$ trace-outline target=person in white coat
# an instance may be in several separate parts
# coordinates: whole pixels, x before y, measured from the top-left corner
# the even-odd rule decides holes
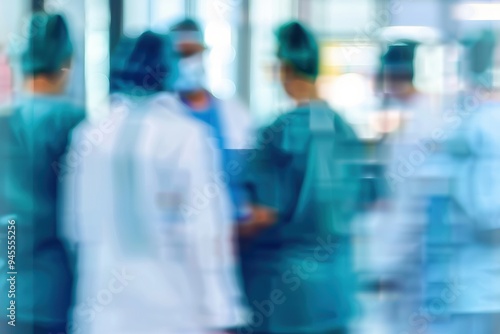
[[[68,156],[71,175],[68,188],[74,190],[69,211],[73,211],[73,231],[66,231],[79,246],[78,288],[72,328],[72,333],[173,334],[219,333],[242,325],[244,312],[240,290],[235,277],[232,244],[232,228],[228,196],[223,187],[218,187],[216,177],[219,161],[207,150],[207,130],[204,124],[186,116],[182,106],[174,96],[164,92],[164,80],[167,76],[164,51],[164,37],[147,31],[138,40],[121,77],[120,93],[112,96],[111,115],[98,124],[82,126],[73,139],[73,147]],[[156,76],[146,69],[158,69]]]
[[[221,100],[217,98],[207,90],[207,86],[203,55],[206,49],[204,38],[200,25],[192,19],[185,19],[171,27],[169,34],[172,38],[174,49],[179,58],[177,69],[177,74],[173,87],[186,107],[190,116],[203,122],[209,126],[210,132],[208,139],[211,143],[212,151],[217,151],[222,157],[222,170],[226,176],[226,183],[231,193],[233,220],[240,223],[248,221],[251,215],[247,202],[243,185],[241,183],[240,171],[244,161],[239,153],[243,150],[252,148],[252,127],[250,114],[240,101],[236,99]]]

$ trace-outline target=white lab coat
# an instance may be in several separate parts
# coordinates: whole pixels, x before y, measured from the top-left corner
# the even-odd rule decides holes
[[[435,131],[446,131],[448,125],[444,124],[440,104],[431,97],[426,95],[417,95],[406,103],[397,106],[402,114],[402,127],[388,139],[387,146],[389,153],[384,178],[390,191],[389,196],[390,208],[381,212],[374,212],[367,217],[371,220],[373,237],[371,253],[372,270],[386,279],[393,279],[392,274],[418,270],[414,261],[418,261],[422,251],[422,235],[426,222],[425,204],[420,201],[425,191],[423,182],[437,177],[433,167],[436,163],[434,160],[439,157],[435,154],[440,142],[430,142]]]
[[[225,141],[226,145],[225,149],[248,149],[253,148],[254,140],[254,129],[252,125],[251,117],[249,112],[241,102],[235,99],[221,100],[221,115],[222,127],[224,130],[226,136]]]
[[[427,150],[425,144],[435,131],[443,128],[439,105],[429,96],[416,95],[412,100],[398,106],[402,115],[402,127],[386,141],[388,156],[384,178],[389,189],[388,202],[384,209],[375,210],[367,215],[363,224],[367,229],[368,238],[365,247],[368,272],[376,279],[397,283],[402,291],[397,295],[380,303],[378,308],[371,316],[391,319],[387,332],[406,332],[409,328],[408,319],[422,304],[423,293],[422,289],[423,271],[424,238],[427,216],[425,197],[427,185],[435,178],[434,172],[430,166],[434,166],[435,150]],[[394,309],[399,311],[394,315]]]
[[[78,283],[76,306],[74,311],[73,332],[94,334],[117,333],[125,334],[204,333],[209,329],[224,328],[242,325],[244,313],[241,303],[242,297],[235,276],[230,213],[226,189],[211,178],[219,164],[208,151],[204,125],[185,116],[181,106],[174,97],[166,94],[159,94],[139,102],[122,97],[115,99],[110,117],[103,123],[82,126],[75,135],[69,157],[76,151],[82,158],[71,166],[73,169],[68,184],[75,194],[71,206],[76,209],[74,219],[67,220],[74,229],[67,232],[79,246]],[[85,138],[95,139],[93,143]]]

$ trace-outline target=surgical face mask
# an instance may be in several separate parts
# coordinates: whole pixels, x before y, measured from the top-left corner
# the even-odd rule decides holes
[[[203,58],[201,54],[195,54],[195,55],[180,59],[178,65],[178,77],[175,84],[175,89],[180,92],[189,92],[201,90],[205,88],[206,84],[206,79],[203,61]]]

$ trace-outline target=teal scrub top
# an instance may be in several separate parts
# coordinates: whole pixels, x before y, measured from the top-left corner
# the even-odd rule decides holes
[[[61,159],[66,152],[71,131],[83,119],[85,114],[83,109],[62,98],[50,96],[24,96],[12,105],[1,109],[7,114],[0,117],[0,153],[2,162],[0,168],[0,213],[1,237],[5,238],[8,219],[16,220],[16,269],[17,275],[15,300],[17,322],[36,323],[47,326],[64,324],[67,320],[73,292],[73,277],[70,258],[59,234],[58,195],[61,173]],[[0,285],[0,299],[3,310],[9,302],[6,281],[2,279]],[[1,260],[6,260],[7,252],[0,253]],[[8,270],[2,270],[2,278]]]
[[[324,102],[316,101],[313,106],[325,114],[334,127],[333,133],[327,131],[322,134],[322,143],[317,145],[312,153],[311,105],[303,105],[280,117],[270,126],[264,129],[257,138],[258,147],[248,156],[247,184],[251,191],[254,203],[274,208],[278,213],[278,222],[254,238],[241,241],[242,275],[248,302],[252,311],[248,320],[251,333],[318,333],[345,328],[354,312],[354,293],[356,286],[351,259],[350,221],[355,213],[360,183],[360,175],[355,166],[360,146],[355,134],[348,124]],[[306,184],[314,179],[307,175],[310,168],[319,175],[325,161],[336,169],[334,183],[326,185],[320,181],[316,185]],[[315,196],[321,192],[321,187],[329,188],[329,196]],[[316,195],[304,196],[304,192],[312,190]]]

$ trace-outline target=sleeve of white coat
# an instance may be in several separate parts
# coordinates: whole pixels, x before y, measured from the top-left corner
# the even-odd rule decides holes
[[[255,141],[255,130],[252,125],[252,119],[250,113],[242,103],[236,100],[222,101],[222,110],[225,134],[226,134],[226,149],[232,149],[237,150],[253,148]]]
[[[84,122],[75,129],[72,134],[68,151],[63,159],[62,167],[58,175],[61,187],[60,190],[61,193],[59,206],[61,221],[62,223],[58,232],[63,237],[71,251],[75,252],[80,237],[78,232],[77,219],[79,209],[77,192],[78,190],[76,186],[81,175],[82,166],[78,163],[72,162],[69,158],[77,152],[77,146],[82,140],[86,127],[88,127],[88,123]]]
[[[193,132],[181,153],[178,161],[180,169],[188,172],[186,195],[181,207],[181,213],[185,223],[188,227],[187,234],[190,252],[190,259],[193,270],[193,274],[199,295],[201,320],[206,328],[227,328],[241,325],[244,311],[241,305],[241,292],[236,281],[235,263],[232,239],[232,229],[229,203],[224,183],[218,182],[215,176],[218,162],[213,160],[214,154],[207,144],[203,133]]]

